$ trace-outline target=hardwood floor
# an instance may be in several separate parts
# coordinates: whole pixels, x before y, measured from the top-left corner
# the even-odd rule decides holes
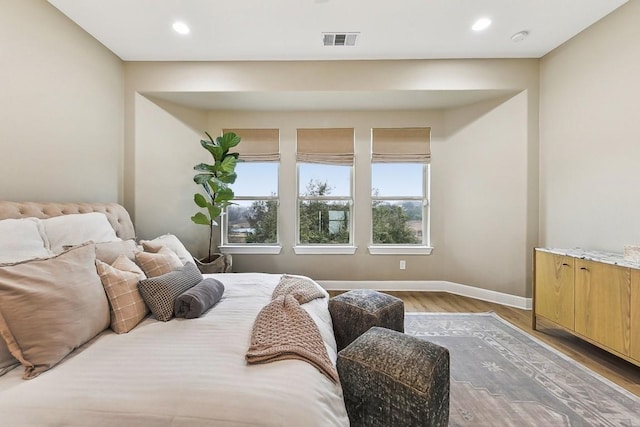
[[[519,328],[541,340],[583,365],[634,394],[640,397],[640,368],[565,332],[543,321],[538,320],[538,331],[533,331],[531,327],[531,311],[506,306],[442,292],[386,292],[404,300],[406,312],[458,312],[463,313],[492,311]],[[331,296],[338,295],[342,291],[330,291]]]

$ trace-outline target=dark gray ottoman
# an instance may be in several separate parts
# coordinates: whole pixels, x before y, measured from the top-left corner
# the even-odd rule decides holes
[[[344,348],[373,326],[377,326],[404,332],[404,305],[402,300],[391,295],[368,289],[352,290],[329,299],[329,310],[331,314],[338,352]]]
[[[384,328],[374,327],[338,353],[337,366],[351,427],[428,426],[447,426],[449,417],[449,351],[444,347]]]

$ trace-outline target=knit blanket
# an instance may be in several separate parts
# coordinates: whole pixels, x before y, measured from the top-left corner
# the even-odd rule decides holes
[[[303,278],[284,275],[272,293],[272,301],[263,308],[257,316],[253,327],[250,346],[245,356],[247,363],[254,364],[267,363],[281,360],[294,359],[302,360],[314,366],[327,377],[334,382],[338,383],[338,374],[329,357],[317,325],[301,305],[317,298],[324,298],[324,294],[316,285]]]

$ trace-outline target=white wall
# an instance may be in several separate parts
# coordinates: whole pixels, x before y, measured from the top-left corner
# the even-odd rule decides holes
[[[530,190],[527,168],[529,160],[527,150],[527,94],[523,92],[511,98],[486,102],[445,112],[446,142],[438,153],[438,164],[442,169],[434,180],[434,186],[441,198],[437,211],[440,215],[436,219],[443,223],[442,231],[436,235],[438,250],[445,253],[443,270],[448,281],[484,287],[504,293],[513,293],[513,289],[521,289],[524,277],[528,277],[532,245],[527,236],[527,214]]]
[[[135,157],[136,185],[135,202],[137,218],[136,231],[139,238],[151,239],[169,232],[178,236],[188,248],[195,249],[206,245],[208,233],[205,228],[195,226],[189,218],[197,210],[193,201],[193,195],[198,189],[192,179],[194,174],[193,165],[197,164],[202,149],[199,143],[207,126],[207,112],[182,107],[156,100],[151,100],[141,95],[136,95],[136,147]]]
[[[295,222],[292,198],[283,201],[281,223],[287,228],[280,233],[284,249],[281,255],[234,255],[235,271],[285,272],[307,274],[319,280],[405,280],[409,281],[446,280],[520,296],[528,296],[531,267],[531,250],[537,243],[537,172],[538,60],[456,60],[450,61],[394,61],[263,63],[126,63],[126,204],[135,217],[140,237],[151,237],[168,232],[176,233],[194,253],[202,254],[206,244],[206,228],[190,224],[189,218],[194,212],[192,197],[196,189],[191,180],[193,165],[206,159],[206,154],[198,144],[203,129],[215,134],[223,127],[280,127],[282,151],[281,177],[295,176],[295,127],[356,127],[356,219],[355,242],[359,250],[352,256],[321,256],[295,255],[292,250]],[[368,254],[369,224],[367,195],[369,191],[368,150],[370,127],[432,126],[432,242],[435,249],[431,256],[385,256]],[[410,90],[454,90],[494,89],[520,92],[515,96],[452,110],[432,111],[262,112],[208,112],[206,128],[202,128],[202,112],[144,98],[140,93],[182,91],[215,91]],[[294,179],[290,178],[280,190],[292,196]],[[399,271],[397,261],[407,259],[407,270]]]
[[[23,201],[121,201],[124,128],[124,78],[122,61],[44,0],[2,0],[0,4],[0,153],[0,199]]]
[[[540,244],[544,246],[575,247],[622,252],[625,244],[640,244],[640,199],[638,191],[640,183],[640,119],[638,104],[640,100],[640,24],[640,1],[632,0],[625,5],[546,56],[541,61],[540,152]]]

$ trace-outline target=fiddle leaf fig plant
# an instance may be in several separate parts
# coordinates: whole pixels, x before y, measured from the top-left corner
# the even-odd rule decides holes
[[[221,216],[225,208],[231,204],[234,197],[234,193],[230,186],[236,181],[237,175],[235,171],[239,153],[229,151],[240,143],[241,138],[232,132],[225,133],[214,140],[209,133],[205,132],[208,140],[200,140],[201,146],[210,153],[213,161],[211,164],[201,163],[194,166],[194,170],[198,172],[193,178],[194,182],[202,187],[203,193],[195,193],[194,198],[195,204],[205,212],[199,211],[190,218],[194,223],[209,226],[209,237],[208,256],[206,261],[210,261],[213,255],[212,251],[213,233],[214,227],[218,225],[217,219]]]

